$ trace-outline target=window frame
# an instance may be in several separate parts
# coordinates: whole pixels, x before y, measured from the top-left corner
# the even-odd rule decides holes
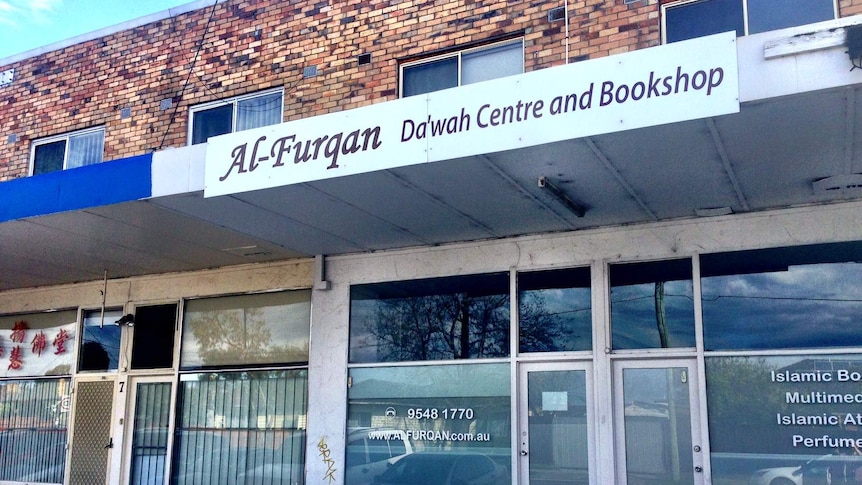
[[[187,136],[187,146],[193,146],[194,124],[194,117],[196,113],[211,109],[230,105],[232,107],[231,122],[231,130],[224,134],[236,133],[237,118],[239,102],[269,95],[280,93],[281,97],[281,106],[278,124],[284,123],[284,87],[264,90],[226,98],[194,105],[189,108]],[[205,141],[198,144],[203,144],[207,141]]]
[[[522,53],[521,64],[521,73],[525,73],[526,63],[523,55],[525,46],[524,37],[516,37],[497,41],[430,56],[415,60],[399,63],[399,98],[404,98],[404,87],[405,69],[448,59],[455,58],[457,62],[457,87],[463,86],[462,81],[463,67],[462,60],[463,56],[510,45],[520,44]]]
[[[668,30],[667,21],[667,11],[670,9],[683,7],[687,5],[702,2],[711,1],[709,0],[681,0],[677,1],[670,1],[662,4],[660,9],[661,21],[661,44],[668,44],[667,37]],[[736,0],[742,3],[743,25],[743,36],[753,35],[749,33],[749,13],[748,4],[749,0]],[[833,9],[833,20],[839,18],[838,0],[831,0]]]
[[[65,142],[62,168],[59,170],[54,170],[41,173],[47,173],[63,171],[68,169],[69,151],[69,144],[71,139],[75,137],[90,135],[96,133],[101,132],[102,136],[102,147],[101,160],[93,164],[104,162],[104,154],[105,130],[105,126],[100,126],[67,132],[62,134],[49,136],[37,139],[32,142],[30,148],[30,155],[28,171],[28,176],[38,175],[35,173],[36,165],[36,151],[37,147],[61,141]]]

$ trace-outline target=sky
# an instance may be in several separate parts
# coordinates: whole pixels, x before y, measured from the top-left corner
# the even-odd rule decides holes
[[[80,35],[192,2],[195,0],[0,0],[0,59]]]

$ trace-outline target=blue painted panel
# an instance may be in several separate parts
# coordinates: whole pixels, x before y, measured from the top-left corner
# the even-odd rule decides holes
[[[152,154],[146,154],[67,170],[48,173],[0,183],[0,223],[18,219],[150,198],[152,191]]]

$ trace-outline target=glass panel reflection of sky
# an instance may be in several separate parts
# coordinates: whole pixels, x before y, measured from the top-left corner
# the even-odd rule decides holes
[[[693,295],[690,260],[666,261],[612,265],[610,269],[611,287],[611,308],[612,344],[614,349],[673,348],[695,347]],[[660,325],[659,308],[663,309],[665,326]]]
[[[118,369],[118,365],[121,337],[121,327],[115,323],[122,315],[122,310],[105,310],[103,319],[101,310],[88,311],[84,313],[83,339],[79,362],[79,371],[114,371]]]
[[[591,305],[590,274],[589,267],[569,269],[519,273],[518,278],[519,336],[519,348],[521,352],[543,352],[588,350],[592,348],[591,328],[592,324]]]
[[[737,260],[730,268],[725,266],[714,272],[722,263],[719,254],[703,260],[704,275],[702,279],[705,346],[709,350],[845,347],[862,345],[862,321],[858,318],[862,311],[862,265],[852,262],[828,262],[815,261],[805,265],[805,257],[798,259],[798,265],[786,264],[779,249],[768,252],[753,252],[740,258],[737,253],[731,257]],[[764,260],[778,262],[770,267],[764,266]],[[858,258],[855,254],[848,253],[837,257]]]

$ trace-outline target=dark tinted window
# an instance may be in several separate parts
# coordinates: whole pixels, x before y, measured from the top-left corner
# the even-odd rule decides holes
[[[198,111],[193,114],[192,144],[204,143],[211,137],[229,133],[232,131],[233,104],[228,104],[209,109]]]
[[[458,58],[455,56],[444,59],[405,67],[403,71],[403,89],[402,96],[406,97],[440,90],[453,87],[458,86],[459,82],[458,73]]]
[[[55,171],[62,170],[64,162],[66,143],[65,139],[53,142],[41,144],[35,147],[33,173],[34,175],[44,173]]]
[[[748,0],[749,32],[751,34],[833,19],[835,16],[833,0]]]
[[[677,6],[669,7],[665,10],[666,39],[668,43],[700,37],[728,31],[735,30],[738,36],[744,35],[744,21],[742,0],[704,0],[686,3]]]
[[[509,273],[490,274],[428,279],[353,286],[351,290],[350,339],[350,361],[354,363],[437,360],[500,357],[509,356]]]
[[[570,269],[519,273],[518,278],[519,334],[519,347],[521,352],[543,352],[588,350],[592,349],[591,328],[591,297],[589,268]]]
[[[176,322],[177,304],[172,304],[141,307],[136,309],[133,333],[133,345],[131,359],[131,368],[136,369],[170,368],[173,364],[174,335]]]
[[[862,345],[862,322],[858,317],[862,312],[862,263],[862,243],[841,243],[701,255],[704,334],[706,350],[848,347]]]
[[[694,347],[695,343],[692,273],[691,260],[678,260],[610,265],[612,345],[614,349],[628,349]]]

